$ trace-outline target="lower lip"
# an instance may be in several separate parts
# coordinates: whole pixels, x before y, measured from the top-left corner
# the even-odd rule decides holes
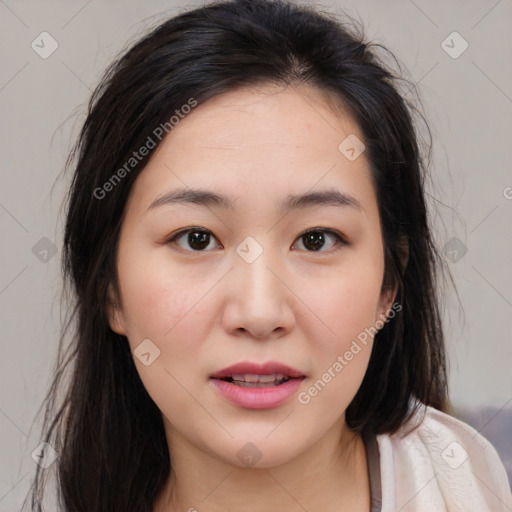
[[[277,386],[261,387],[242,387],[220,379],[211,378],[210,381],[217,391],[225,398],[236,406],[252,409],[266,409],[276,407],[280,405],[297,392],[304,378],[293,378],[282,384]]]

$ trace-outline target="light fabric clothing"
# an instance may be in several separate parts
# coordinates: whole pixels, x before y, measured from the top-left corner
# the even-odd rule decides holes
[[[473,428],[459,420],[430,407],[422,406],[410,421],[394,434],[382,434],[365,440],[368,459],[372,501],[372,512],[512,512],[512,496],[505,468],[493,446]]]

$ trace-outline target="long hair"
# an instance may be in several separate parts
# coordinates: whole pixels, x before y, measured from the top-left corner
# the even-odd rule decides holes
[[[47,472],[55,469],[60,510],[71,512],[148,512],[172,470],[161,414],[140,381],[126,337],[112,331],[107,318],[108,290],[119,291],[116,267],[116,254],[125,205],[136,179],[155,148],[127,170],[126,164],[151,135],[192,99],[199,105],[224,92],[259,84],[308,85],[336,98],[350,112],[361,129],[378,202],[385,255],[384,285],[398,287],[396,300],[403,306],[400,312],[377,333],[364,381],[345,413],[348,426],[359,434],[395,432],[411,416],[411,401],[445,410],[447,399],[446,363],[436,281],[444,266],[430,232],[424,187],[428,168],[421,153],[414,106],[399,91],[400,78],[376,55],[381,46],[365,41],[353,20],[317,12],[314,8],[276,0],[237,0],[209,3],[166,20],[132,46],[112,64],[93,93],[79,138],[68,160],[68,168],[73,167],[73,177],[67,198],[62,268],[69,314],[62,330],[54,380],[46,398],[43,438],[60,456],[48,471],[38,467],[31,491],[31,510],[42,511]],[[113,183],[112,177],[124,167],[123,178]],[[108,181],[111,185],[107,196],[98,193]]]

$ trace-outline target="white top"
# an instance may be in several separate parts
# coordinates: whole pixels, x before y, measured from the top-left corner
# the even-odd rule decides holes
[[[393,434],[381,434],[366,442],[369,462],[372,503],[372,512],[512,512],[512,495],[505,468],[493,446],[472,427],[457,419],[430,407],[422,406],[410,421]]]

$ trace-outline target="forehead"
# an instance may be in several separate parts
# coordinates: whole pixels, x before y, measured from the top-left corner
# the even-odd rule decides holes
[[[244,88],[219,95],[196,107],[177,123],[158,147],[136,181],[132,194],[147,207],[159,196],[173,188],[209,188],[233,197],[255,198],[270,197],[274,194],[280,198],[314,189],[317,185],[321,188],[336,186],[352,196],[372,194],[373,189],[364,153],[352,162],[341,152],[339,146],[349,136],[363,137],[357,123],[338,105],[336,109],[326,95],[315,89],[291,86],[266,86],[258,88]]]
[[[303,148],[315,148],[319,151],[337,151],[340,135],[356,134],[362,139],[359,127],[348,113],[342,110],[342,106],[325,93],[309,87],[267,85],[257,88],[243,88],[216,96],[196,108],[172,130],[167,139],[169,143],[173,141],[173,146],[182,145],[192,148],[225,151],[230,149],[241,150],[265,146],[282,146],[284,151]],[[268,156],[262,153],[261,158]]]

